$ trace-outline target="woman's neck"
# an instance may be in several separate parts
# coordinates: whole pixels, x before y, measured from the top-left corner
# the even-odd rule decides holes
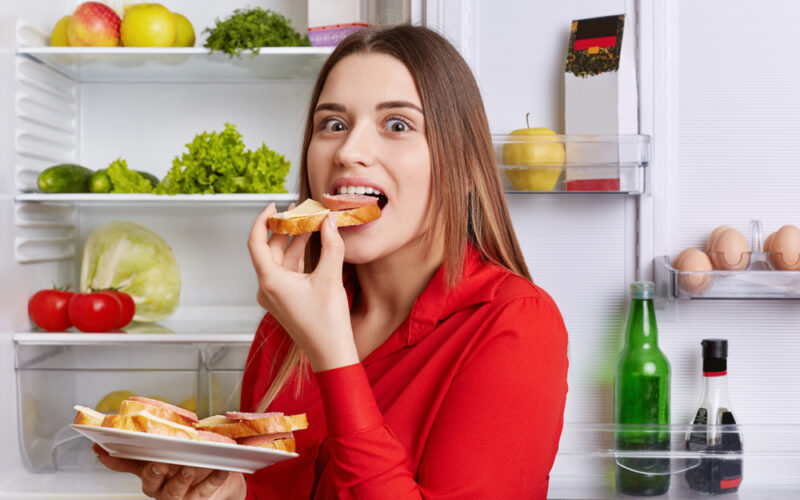
[[[395,252],[390,256],[368,264],[357,265],[356,270],[360,291],[351,311],[351,315],[360,318],[372,318],[369,323],[391,323],[398,325],[409,313],[415,300],[422,292],[443,262],[443,245],[441,239],[437,238],[429,252],[424,252],[420,241],[413,245]]]

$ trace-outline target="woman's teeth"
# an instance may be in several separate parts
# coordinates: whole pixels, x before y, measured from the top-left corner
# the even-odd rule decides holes
[[[359,186],[343,186],[338,188],[337,194],[371,194],[379,197],[382,193],[378,190],[371,187]]]

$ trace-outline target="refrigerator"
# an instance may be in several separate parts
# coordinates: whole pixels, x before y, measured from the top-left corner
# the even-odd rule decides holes
[[[253,220],[269,201],[283,209],[295,199],[305,111],[315,76],[331,47],[271,48],[233,58],[203,49],[204,29],[239,8],[258,6],[284,14],[301,34],[307,31],[309,14],[306,1],[275,0],[165,1],[167,7],[188,17],[197,33],[197,45],[186,49],[75,48],[47,46],[50,29],[81,2],[73,0],[7,0],[0,5],[0,235],[0,418],[5,430],[0,436],[0,499],[143,498],[137,477],[105,471],[90,450],[90,442],[70,429],[76,403],[92,407],[109,392],[126,391],[175,403],[191,401],[201,417],[237,408],[241,374],[252,337],[264,312],[254,299],[257,285],[245,243]],[[711,272],[715,283],[701,294],[684,291],[672,261],[683,248],[704,246],[713,228],[728,224],[749,238],[754,253],[765,237],[787,224],[800,225],[800,139],[798,77],[792,54],[800,39],[796,26],[800,5],[788,1],[588,0],[410,0],[406,14],[411,22],[439,30],[456,46],[472,68],[481,90],[499,158],[510,131],[530,125],[552,129],[568,148],[596,144],[619,151],[616,167],[633,182],[614,191],[567,191],[561,183],[551,192],[524,192],[503,179],[513,224],[534,281],[555,298],[569,331],[569,389],[560,446],[550,478],[549,499],[617,498],[613,471],[624,454],[614,448],[613,399],[615,362],[622,346],[632,281],[655,280],[659,344],[671,363],[671,487],[664,499],[700,498],[686,485],[685,472],[708,456],[684,452],[684,440],[698,404],[702,385],[701,339],[728,339],[730,394],[743,442],[743,478],[739,491],[721,498],[786,500],[800,497],[800,301],[800,277],[790,270]],[[83,246],[94,227],[117,220],[132,221],[160,235],[172,249],[181,273],[180,306],[168,319],[120,333],[43,332],[32,325],[26,308],[34,292],[57,285],[78,286]],[[103,194],[42,194],[35,189],[38,172],[55,163],[77,163],[96,170],[121,157],[132,167],[162,177],[197,133],[223,130],[225,122],[235,124],[251,150],[263,143],[292,161],[285,194],[167,196]],[[625,14],[636,85],[625,97],[635,104],[636,130],[599,136],[565,134],[565,64],[572,20]],[[118,10],[129,2],[107,1]]]

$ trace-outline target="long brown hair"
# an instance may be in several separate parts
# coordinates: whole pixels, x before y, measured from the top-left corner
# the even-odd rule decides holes
[[[486,259],[530,280],[530,276],[512,226],[501,184],[487,118],[477,84],[469,67],[454,47],[440,35],[428,28],[403,25],[382,29],[364,29],[349,36],[338,45],[322,67],[313,90],[307,116],[300,168],[299,200],[311,197],[308,173],[308,150],[313,131],[313,117],[322,89],[332,68],[345,57],[355,54],[377,53],[392,56],[404,64],[415,81],[425,115],[425,130],[430,151],[433,203],[428,215],[429,223],[424,239],[425,249],[430,250],[437,230],[441,230],[444,243],[443,256],[447,286],[451,288],[457,285],[462,275],[466,244],[472,243]],[[301,383],[309,373],[303,354],[295,344],[291,347],[274,380],[259,404],[257,412],[266,409],[292,375],[297,374],[296,393],[299,397]],[[319,260],[321,245],[318,232],[309,241],[305,257],[305,272],[312,272]]]

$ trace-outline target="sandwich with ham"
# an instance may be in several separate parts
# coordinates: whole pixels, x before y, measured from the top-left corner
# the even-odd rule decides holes
[[[292,235],[309,232],[318,231],[329,213],[334,213],[338,227],[361,225],[377,219],[381,216],[381,195],[341,194],[333,195],[323,194],[321,203],[312,199],[308,199],[293,209],[275,214],[268,219],[268,228],[275,233]]]
[[[215,415],[199,421],[196,429],[209,431],[229,438],[242,445],[255,446],[294,452],[296,448],[293,431],[307,429],[308,425],[306,414],[288,415],[278,412],[260,413],[228,412],[224,415]]]
[[[74,424],[97,426],[195,440],[252,446],[294,452],[296,448],[293,431],[307,429],[308,423],[305,414],[287,416],[282,413],[258,413],[228,412],[224,415],[217,415],[200,420],[195,413],[180,407],[154,399],[139,397],[131,397],[121,402],[118,413],[106,415],[90,408],[78,405],[73,408],[77,411]]]

